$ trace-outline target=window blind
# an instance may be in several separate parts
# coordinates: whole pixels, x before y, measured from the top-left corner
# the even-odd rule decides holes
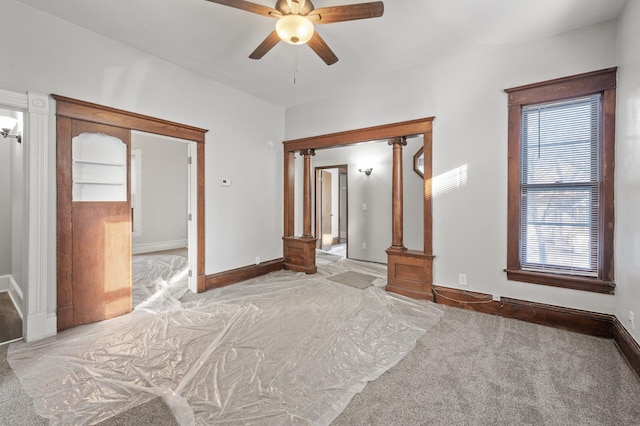
[[[601,127],[601,94],[564,101],[525,106],[522,110],[521,125],[521,217],[520,260],[522,269],[527,270],[590,276],[597,276],[599,261],[599,199]]]

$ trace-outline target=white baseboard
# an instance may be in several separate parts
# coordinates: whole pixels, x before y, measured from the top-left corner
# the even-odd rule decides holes
[[[132,246],[132,254],[148,253],[152,252],[175,249],[186,248],[188,244],[187,238],[182,240],[178,240],[161,242],[137,244]]]
[[[23,308],[24,301],[22,289],[18,285],[12,275],[5,275],[0,277],[0,292],[8,292],[13,304],[17,311],[21,319],[23,319]]]
[[[3,275],[1,276],[0,277],[0,292],[10,291],[9,290],[10,286],[10,275]]]
[[[56,314],[38,313],[27,317],[27,328],[26,326],[27,334],[24,339],[28,342],[31,342],[56,335],[57,331],[57,318]]]

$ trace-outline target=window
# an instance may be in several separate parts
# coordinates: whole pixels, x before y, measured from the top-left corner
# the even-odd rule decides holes
[[[507,279],[612,294],[615,286],[613,282],[613,182],[616,68],[505,90],[509,95],[508,178],[508,234]]]

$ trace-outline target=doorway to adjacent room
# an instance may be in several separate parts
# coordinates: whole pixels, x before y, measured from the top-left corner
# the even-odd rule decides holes
[[[348,257],[348,166],[343,164],[319,167],[315,167],[315,194],[316,206],[315,225],[317,241],[317,249],[344,257]]]

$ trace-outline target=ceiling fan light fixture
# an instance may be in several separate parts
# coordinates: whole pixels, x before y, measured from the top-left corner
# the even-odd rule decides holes
[[[276,31],[281,40],[289,44],[298,45],[307,43],[312,37],[315,31],[313,23],[307,18],[301,15],[292,15],[286,15],[280,18],[276,23]]]

